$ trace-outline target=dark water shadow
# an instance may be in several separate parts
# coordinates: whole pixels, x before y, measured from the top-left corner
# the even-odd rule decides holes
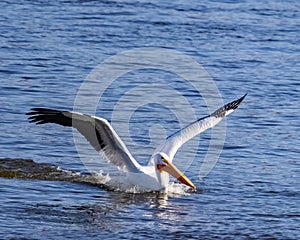
[[[0,177],[5,178],[33,179],[34,180],[59,181],[63,181],[94,186],[98,187],[105,190],[110,190],[108,186],[102,183],[94,176],[90,174],[86,173],[81,173],[69,170],[62,169],[54,165],[46,163],[38,163],[30,159],[24,159],[18,158],[14,159],[10,158],[4,158],[0,160]]]

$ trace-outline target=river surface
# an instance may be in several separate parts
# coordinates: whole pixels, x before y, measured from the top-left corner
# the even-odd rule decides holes
[[[283,1],[169,1],[21,1],[0,1],[0,207],[0,239],[227,239],[300,239],[300,212],[300,109],[300,4],[297,0]],[[199,173],[212,137],[212,131],[207,131],[191,145],[182,149],[175,157],[174,161],[197,186],[197,191],[186,190],[171,178],[171,191],[167,194],[111,188],[105,184],[107,179],[116,176],[117,172],[90,148],[84,160],[78,153],[71,129],[52,124],[40,125],[29,123],[25,114],[33,107],[45,107],[72,110],[81,85],[97,65],[124,51],[138,51],[142,48],[168,50],[187,56],[203,66],[216,86],[224,104],[249,93],[240,107],[226,119],[226,134],[222,145],[215,144],[212,149],[223,151],[212,160],[218,160],[213,169],[201,178]],[[97,106],[92,106],[87,100],[82,106],[96,107],[96,114],[108,119],[137,159],[145,165],[160,138],[170,135],[184,125],[195,120],[186,112],[189,105],[194,111],[197,119],[210,113],[201,94],[207,85],[201,84],[200,94],[178,74],[160,69],[149,68],[130,71],[116,79],[105,91]],[[103,88],[100,80],[93,90]],[[136,109],[132,110],[122,106],[133,106],[137,102]],[[87,149],[89,144],[79,144],[80,148]],[[167,86],[157,88],[158,96],[153,86]],[[123,130],[125,125],[130,126],[128,131]],[[189,103],[180,100],[179,95]]]

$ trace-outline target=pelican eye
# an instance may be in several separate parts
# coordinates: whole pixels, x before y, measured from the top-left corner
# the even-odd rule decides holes
[[[167,160],[162,156],[161,155],[161,160],[165,163],[167,163]]]

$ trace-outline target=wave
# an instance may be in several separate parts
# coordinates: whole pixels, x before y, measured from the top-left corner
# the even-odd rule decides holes
[[[10,158],[2,158],[0,161],[0,177],[5,178],[33,179],[36,180],[59,181],[65,181],[75,183],[88,185],[98,187],[105,190],[112,191],[119,191],[129,193],[145,193],[146,191],[137,187],[129,187],[125,185],[124,180],[127,177],[123,175],[111,177],[109,174],[105,175],[101,173],[93,174],[84,173],[63,169],[57,166],[47,163],[38,163],[30,159],[24,159],[18,158],[14,159]],[[178,183],[170,182],[168,189],[168,194],[175,195],[185,195],[190,193],[190,189],[186,186]]]
[[[46,163],[38,163],[30,159],[24,159],[18,158],[14,159],[10,158],[4,158],[0,160],[0,177],[5,178],[35,179],[36,180],[59,181],[66,181],[81,184],[91,185],[94,186],[109,190],[109,186],[105,184],[108,179],[108,176],[100,175],[102,174],[93,175],[85,173],[75,172],[77,171],[66,170],[54,165]]]

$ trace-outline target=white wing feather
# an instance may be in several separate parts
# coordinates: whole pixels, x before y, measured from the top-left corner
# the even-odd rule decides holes
[[[156,151],[153,156],[159,152],[165,153],[169,156],[169,160],[172,161],[178,149],[185,143],[197,135],[203,132],[208,129],[213,127],[220,122],[223,118],[231,113],[236,109],[246,96],[246,93],[244,96],[237,100],[227,104],[220,108],[210,115],[199,119],[179,131],[168,137],[162,145]]]

